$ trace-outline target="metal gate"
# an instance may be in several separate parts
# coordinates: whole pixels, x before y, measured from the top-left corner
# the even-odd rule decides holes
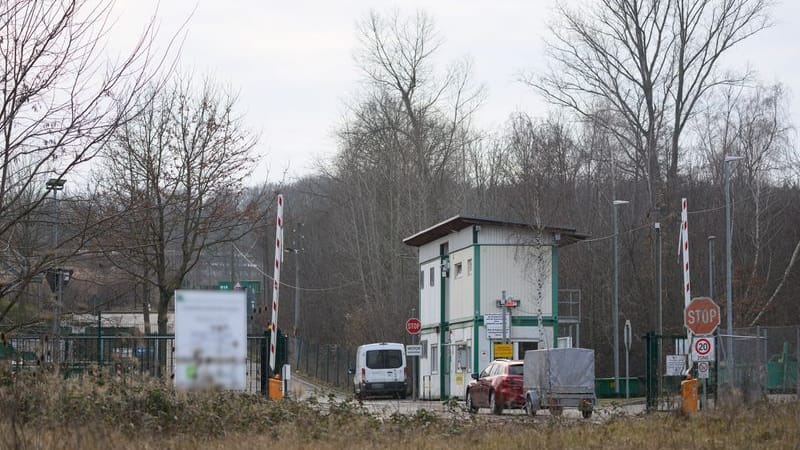
[[[681,382],[687,378],[681,374],[675,374],[675,370],[669,372],[668,361],[682,359],[685,365],[689,345],[685,335],[677,334],[670,334],[660,335],[654,332],[649,332],[644,336],[646,348],[646,372],[645,377],[646,403],[648,411],[672,411],[681,408]],[[710,364],[709,378],[701,380],[700,397],[701,407],[716,398],[717,373],[718,361]],[[694,377],[698,377],[697,364],[693,364],[690,374]],[[719,339],[715,337],[715,347],[719,350]],[[719,355],[718,350],[715,355]]]

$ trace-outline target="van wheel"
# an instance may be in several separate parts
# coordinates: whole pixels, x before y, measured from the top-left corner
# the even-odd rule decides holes
[[[472,413],[476,413],[478,412],[478,408],[474,405],[471,393],[467,390],[466,397],[466,405],[468,412]]]
[[[499,415],[502,414],[503,410],[502,405],[501,405],[496,402],[496,398],[494,392],[490,392],[489,401],[489,407],[493,414]]]

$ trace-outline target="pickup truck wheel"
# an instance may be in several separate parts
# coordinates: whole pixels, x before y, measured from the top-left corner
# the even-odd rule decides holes
[[[471,393],[467,390],[466,397],[466,405],[468,412],[473,413],[477,413],[478,409],[474,404],[473,401]]]
[[[496,402],[496,398],[494,392],[490,392],[489,401],[489,406],[492,413],[498,415],[502,414],[503,410],[502,405],[501,405]]]
[[[536,415],[536,410],[534,406],[531,401],[530,397],[526,398],[525,408],[527,415],[532,417]]]

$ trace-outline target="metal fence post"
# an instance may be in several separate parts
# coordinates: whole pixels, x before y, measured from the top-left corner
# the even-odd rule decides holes
[[[337,387],[341,385],[339,383],[340,381],[340,364],[341,354],[341,350],[337,345],[336,350],[336,382],[335,384]]]
[[[268,381],[268,360],[267,349],[269,346],[270,334],[266,331],[264,331],[263,336],[261,340],[260,353],[260,379],[261,391],[263,396],[268,396],[268,389],[267,385]]]
[[[653,363],[660,359],[657,353],[657,345],[653,344],[661,337],[652,332],[647,332],[645,336],[646,346],[646,356],[645,361],[646,365],[645,369],[646,379],[646,406],[648,410],[655,406],[655,399],[657,398],[656,381],[656,377],[660,376],[655,368],[656,364]]]
[[[97,322],[98,327],[97,336],[98,340],[97,344],[98,356],[98,366],[102,366],[103,362],[102,353],[102,331],[101,312],[98,307],[97,316],[98,314],[98,324]]]
[[[317,351],[313,353],[317,356],[316,357],[314,361],[314,378],[319,378],[319,344],[316,345]]]
[[[311,374],[310,363],[310,354],[311,352],[309,346],[310,348],[310,344],[308,341],[305,346],[305,362],[304,369],[307,373]]]
[[[330,383],[331,379],[330,378],[331,354],[331,350],[332,350],[331,346],[326,346],[326,362],[325,366],[326,370],[325,378],[326,382]]]

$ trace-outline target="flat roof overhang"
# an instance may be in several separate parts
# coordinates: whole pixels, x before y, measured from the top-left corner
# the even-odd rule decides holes
[[[475,225],[490,225],[504,227],[510,227],[531,230],[537,230],[536,226],[529,224],[505,220],[487,218],[471,217],[457,215],[404,239],[403,242],[410,246],[419,247],[443,237],[451,233],[460,231],[468,227]],[[588,238],[589,235],[577,232],[574,228],[569,227],[549,226],[544,226],[542,231],[560,235],[558,247],[567,246]]]

